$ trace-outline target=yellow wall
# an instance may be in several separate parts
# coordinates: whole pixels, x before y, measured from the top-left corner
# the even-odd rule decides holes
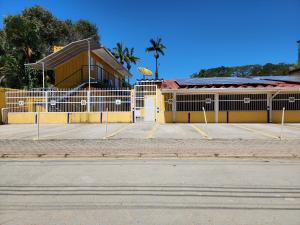
[[[267,112],[265,111],[254,111],[256,112],[244,111],[237,112],[233,111],[235,112],[229,112],[229,122],[232,123],[266,123],[267,121]]]
[[[267,121],[267,112],[261,111],[262,112],[257,111],[259,112],[229,112],[229,122],[232,123],[266,123]],[[193,123],[204,123],[205,121],[203,112],[190,112],[190,122]],[[160,120],[158,120],[162,123],[172,123],[173,121],[173,113],[171,112],[163,112],[160,116]],[[176,123],[187,123],[188,121],[188,112],[176,112]],[[298,121],[300,122],[300,115],[295,112],[296,113],[289,114],[286,116],[287,120],[285,121],[291,121],[289,122],[295,121],[296,123],[298,117]],[[210,123],[214,123],[215,121],[215,113],[213,112],[206,112],[207,122]],[[227,116],[226,112],[219,112],[219,123],[227,123]]]
[[[8,123],[11,124],[34,124],[35,122],[36,113],[26,112],[19,112],[13,113],[9,112],[8,115]]]
[[[76,86],[80,84],[81,80],[81,74],[80,69],[81,69],[83,65],[88,65],[88,57],[87,52],[83,52],[78,55],[74,57],[70,60],[63,64],[59,66],[55,69],[55,83],[57,87],[62,88],[71,88]],[[93,65],[96,65],[96,62],[98,62],[102,65],[104,70],[112,74],[117,76],[121,79],[122,77],[120,73],[111,67],[105,62],[103,60],[93,53],[92,52],[91,56],[93,59]],[[87,67],[84,67],[83,78],[83,79],[87,80],[88,78]],[[95,67],[91,67],[91,76],[94,77],[96,76],[96,69]],[[60,84],[57,84],[69,76],[73,74],[73,73],[77,74],[67,79]],[[114,79],[112,81],[114,84]]]
[[[285,123],[299,123],[300,121],[300,111],[285,111],[285,115],[284,120]],[[272,114],[272,122],[275,123],[281,123],[282,115],[282,111],[273,111]]]
[[[96,112],[91,112],[93,113],[70,113],[70,123],[100,123],[100,113]]]
[[[100,123],[100,116],[101,118],[100,112],[92,112],[90,113],[70,113],[70,123]],[[130,112],[108,112],[108,115],[106,112],[102,112],[102,123],[104,123],[107,121],[110,123],[124,122],[127,123],[132,122],[132,113]]]
[[[96,64],[96,62],[100,63],[103,67],[103,69],[111,74],[115,75],[115,76],[119,77],[120,80],[120,82],[123,77],[119,72],[114,69],[108,64],[95,54],[93,52],[91,55],[94,60],[94,64]],[[113,83],[115,82],[113,79]],[[94,72],[96,72],[95,70]]]
[[[92,112],[90,113],[69,113],[69,117],[70,123],[100,123],[100,112]],[[26,112],[14,113],[10,112],[8,115],[8,124],[34,124],[37,113]],[[42,112],[40,115],[40,124],[68,124],[68,113],[49,113]],[[114,123],[121,122],[128,123],[132,122],[132,112],[108,112],[108,117],[105,111],[102,116],[102,121],[104,124],[107,120],[110,123]]]
[[[43,124],[66,124],[68,122],[67,119],[67,113],[40,113],[40,123]]]
[[[87,54],[88,53],[84,52],[74,57],[70,60],[63,64],[59,66],[55,69],[55,84],[56,84],[60,82],[72,74],[80,69],[82,65],[87,65]],[[68,79],[67,81],[63,82],[57,87],[61,88],[70,88],[75,86],[79,83],[81,79],[80,74],[81,76],[80,72],[77,72],[78,75]]]
[[[204,123],[205,121],[204,117],[204,113],[202,112],[190,112],[190,122],[193,123]],[[176,122],[179,123],[187,123],[188,121],[188,112],[176,112]],[[206,116],[207,120],[208,123],[215,122],[215,113],[213,112],[206,112]]]
[[[130,112],[109,112],[108,116],[108,122],[110,122],[114,123],[121,122],[121,123],[123,122],[125,123],[132,122],[132,113]],[[106,112],[104,112],[103,115],[103,122],[106,122],[107,121],[106,118]]]
[[[5,100],[5,89],[2,89],[1,87],[0,92],[0,124],[2,121],[2,112],[1,114],[2,107],[3,109],[6,105]]]
[[[5,92],[10,90],[14,90],[15,89],[5,88],[0,88],[0,125],[2,121],[2,108],[5,108],[6,107]]]
[[[219,112],[218,115],[218,122],[221,123],[227,123],[227,113],[225,112]]]
[[[164,112],[160,114],[160,123],[172,123],[173,121],[173,113],[171,112]]]
[[[190,115],[190,122],[192,123],[196,123],[198,122],[203,123],[205,122],[204,113],[202,112],[191,112]],[[215,113],[213,112],[206,112],[206,118],[208,123],[212,123],[215,122]]]

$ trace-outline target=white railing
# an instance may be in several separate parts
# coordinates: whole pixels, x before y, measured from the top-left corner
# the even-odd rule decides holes
[[[39,111],[44,112],[100,112],[104,111],[119,112],[126,112],[131,111],[131,90],[127,89],[117,89],[113,90],[99,89],[94,89],[90,91],[84,90],[78,90],[74,91],[73,89],[68,90],[64,89],[65,90],[49,90],[43,91],[39,90],[27,91],[19,90],[21,91],[10,91],[6,92],[6,106],[9,112],[35,112]]]

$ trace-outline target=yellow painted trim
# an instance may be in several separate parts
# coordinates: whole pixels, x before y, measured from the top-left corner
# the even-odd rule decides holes
[[[100,123],[100,112],[94,112],[86,113],[88,112],[79,113],[73,112],[75,113],[70,113],[70,123]]]
[[[35,123],[35,119],[36,113],[27,113],[19,112],[13,113],[9,112],[8,115],[8,124],[33,124]]]
[[[212,139],[209,135],[200,128],[195,126],[194,124],[190,124],[191,127],[193,128],[199,133],[206,139]]]
[[[284,123],[300,123],[300,110],[285,110],[285,116]],[[272,111],[272,122],[275,123],[281,123],[282,111]]]
[[[66,124],[68,123],[67,118],[67,113],[60,113],[54,112],[56,113],[39,113],[40,118],[39,119],[40,124]]]
[[[229,111],[229,123],[267,123],[267,112],[265,111]]]
[[[276,136],[262,131],[254,129],[247,127],[244,125],[231,124],[229,125],[234,126],[248,131],[252,131],[251,132],[259,134],[273,139],[278,139],[280,138]]]
[[[158,122],[151,130],[148,135],[147,138],[148,139],[152,139],[154,137],[156,129],[157,130],[159,126]]]
[[[118,134],[129,127],[130,126],[132,126],[132,124],[128,124],[126,125],[114,132],[104,137],[103,138],[103,139],[107,139],[112,137]]]

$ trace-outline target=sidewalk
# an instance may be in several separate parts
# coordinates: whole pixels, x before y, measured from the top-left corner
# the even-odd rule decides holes
[[[170,139],[172,140],[164,139],[113,139],[101,140],[42,140],[38,141],[30,140],[0,140],[0,157],[5,158],[39,158],[92,157],[134,157],[202,157],[240,157],[271,158],[300,158],[300,140],[210,140],[204,140],[188,139],[182,140]]]

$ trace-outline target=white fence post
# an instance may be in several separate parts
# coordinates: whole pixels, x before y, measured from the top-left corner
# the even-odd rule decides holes
[[[130,100],[130,105],[132,116],[132,123],[135,123],[136,118],[135,111],[135,89],[131,90],[130,89],[130,93],[131,99],[130,97],[131,102]]]
[[[175,123],[176,121],[176,94],[177,93],[173,92],[172,97],[172,122]]]
[[[90,91],[87,91],[87,111],[90,112]]]
[[[215,118],[215,123],[218,123],[219,119],[219,95],[217,92],[214,96],[214,104]]]
[[[105,126],[106,124],[105,129],[107,134],[108,130],[108,106],[106,109],[106,121]]]
[[[48,91],[45,91],[45,108],[46,110],[44,111],[48,112]]]
[[[40,107],[38,104],[37,122],[37,140],[39,140],[40,134]]]

